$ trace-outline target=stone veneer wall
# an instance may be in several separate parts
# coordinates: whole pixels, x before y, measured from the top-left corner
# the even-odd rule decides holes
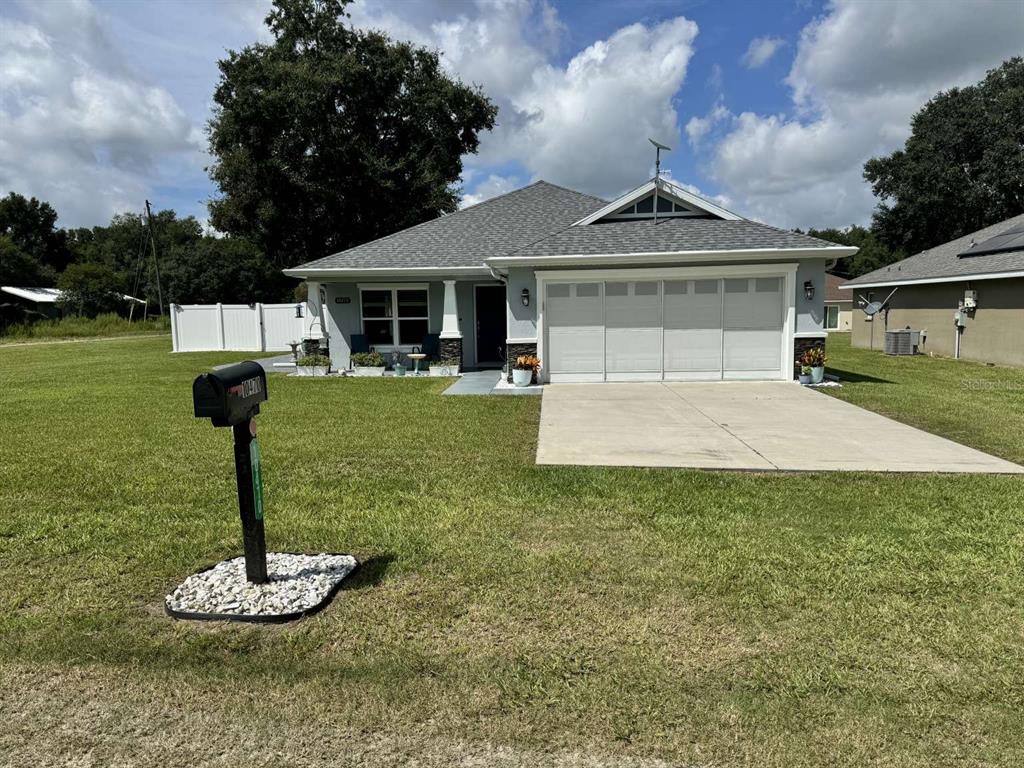
[[[507,381],[511,383],[513,366],[517,357],[525,355],[537,355],[537,343],[515,343],[507,345]],[[533,383],[536,383],[536,374],[534,374]]]
[[[454,359],[459,361],[460,368],[462,368],[463,356],[463,343],[461,338],[442,338],[440,341],[440,355],[442,359]]]
[[[803,353],[807,350],[815,347],[819,347],[824,351],[826,344],[826,338],[796,338],[794,341],[794,371],[793,375],[794,379],[798,376],[800,367],[799,360]]]
[[[329,356],[329,348],[327,339],[305,338],[302,342],[301,346],[302,354],[310,356],[317,355]]]

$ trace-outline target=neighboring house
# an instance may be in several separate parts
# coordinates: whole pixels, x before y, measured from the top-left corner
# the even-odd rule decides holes
[[[23,320],[56,319],[62,317],[63,313],[58,302],[62,293],[58,288],[42,287],[26,287],[0,286],[0,291],[7,306],[0,304],[0,310],[14,310],[9,313],[4,311],[4,316],[10,314],[13,322],[19,322]],[[122,295],[125,301],[145,305],[146,301],[127,295]]]
[[[851,344],[858,347],[883,349],[885,330],[909,327],[922,331],[922,351],[948,356],[1009,365],[1024,365],[1024,218],[1021,214],[849,281],[841,289],[852,294],[855,305]],[[864,302],[882,302],[895,290],[886,309],[871,319],[860,308]]]
[[[857,250],[750,221],[662,179],[649,181],[611,203],[543,181],[339,253],[284,271],[309,282],[309,335],[327,340],[334,367],[348,367],[352,346],[407,354],[430,334],[440,334],[440,355],[460,359],[466,368],[499,366],[505,358],[535,352],[541,359],[543,381],[792,379],[795,356],[809,346],[824,345],[825,264]]]
[[[826,274],[826,286],[824,308],[824,330],[829,331],[847,332],[851,330],[852,311],[852,294],[840,290],[840,286],[847,282],[844,278],[831,274]]]
[[[41,316],[47,318],[58,318],[62,315],[57,302],[61,292],[55,288],[0,286],[0,293],[4,294],[3,299],[18,309],[32,313],[38,313],[36,317]]]

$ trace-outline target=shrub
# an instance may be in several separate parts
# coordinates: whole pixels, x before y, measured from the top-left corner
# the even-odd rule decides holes
[[[811,347],[804,352],[799,361],[802,366],[815,367],[823,367],[827,359],[823,348],[819,347]]]
[[[301,357],[297,362],[297,365],[303,367],[329,367],[331,362],[329,357],[322,355],[309,355]]]
[[[528,370],[537,371],[541,366],[541,361],[534,355],[524,355],[516,358],[513,368],[519,370]]]
[[[380,352],[373,351],[373,352],[357,353],[351,354],[351,362],[354,367],[381,367],[385,366],[385,361],[383,356]]]
[[[460,366],[460,360],[453,358],[443,358],[436,361],[432,361],[429,365],[432,367],[437,367],[454,368]]]

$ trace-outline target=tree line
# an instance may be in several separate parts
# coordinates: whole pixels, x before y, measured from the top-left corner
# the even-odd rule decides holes
[[[208,133],[212,164],[208,170],[219,192],[207,205],[216,235],[204,232],[198,220],[164,209],[154,215],[152,234],[159,259],[161,293],[165,302],[190,303],[288,301],[295,297],[296,281],[283,276],[281,268],[321,257],[456,210],[463,155],[477,151],[480,133],[493,127],[498,110],[479,87],[469,87],[444,73],[438,52],[391,40],[379,32],[356,30],[347,22],[346,0],[275,0],[266,21],[273,40],[229,52],[222,61]],[[837,271],[853,277],[1024,211],[1024,60],[1015,57],[991,72],[978,84],[939,93],[913,117],[910,137],[900,151],[867,161],[863,172],[879,201],[869,226],[809,230],[809,234],[862,250],[839,263]],[[157,287],[146,222],[140,212],[115,215],[107,227],[60,229],[56,211],[47,203],[12,192],[0,201],[0,284],[61,287],[69,310],[87,315],[124,307],[120,294],[134,294],[155,304]]]

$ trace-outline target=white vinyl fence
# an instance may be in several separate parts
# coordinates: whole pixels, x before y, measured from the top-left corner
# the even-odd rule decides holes
[[[289,342],[300,341],[303,335],[303,319],[296,317],[296,304],[257,304],[250,305],[225,304],[205,305],[171,305],[171,321],[173,352],[226,350],[251,351],[290,351]]]

